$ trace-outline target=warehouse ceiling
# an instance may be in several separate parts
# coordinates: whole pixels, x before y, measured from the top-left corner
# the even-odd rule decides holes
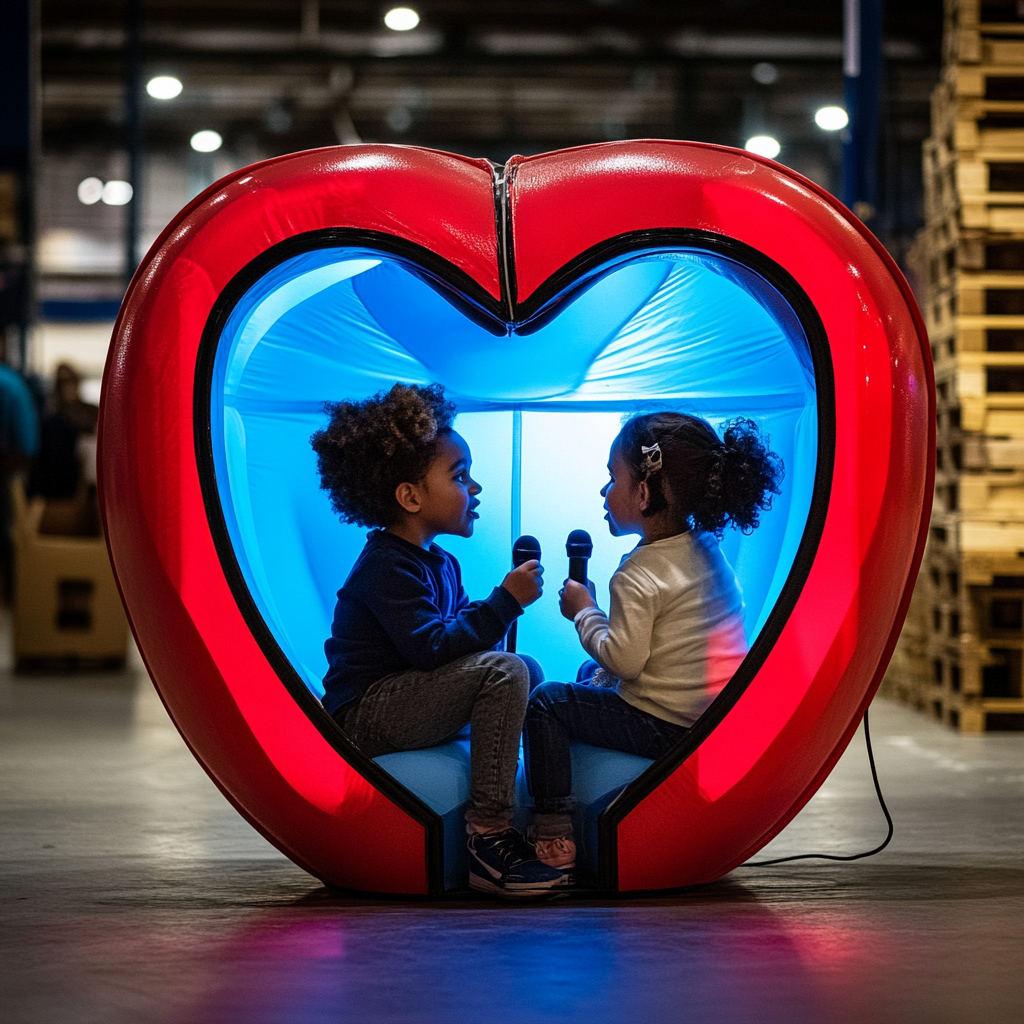
[[[173,74],[184,82],[184,92],[172,102],[145,99],[147,145],[157,150],[181,147],[199,126],[218,130],[229,147],[267,155],[337,142],[382,141],[442,146],[494,158],[574,144],[632,137],[684,137],[735,145],[756,128],[774,131],[792,153],[826,144],[811,118],[817,105],[842,98],[841,59],[842,2],[723,0],[712,3],[654,0],[530,0],[487,2],[432,0],[414,5],[423,19],[412,32],[392,32],[383,25],[387,4],[350,0],[145,0],[143,33],[145,74]],[[108,1],[42,0],[44,147],[122,144],[125,3]],[[925,101],[939,57],[941,22],[940,0],[888,3],[886,50],[898,92],[909,79],[916,102]],[[777,70],[761,73],[762,83],[751,76],[754,65],[768,62]],[[913,88],[915,72],[923,75],[925,89]]]
[[[38,190],[40,293],[46,315],[56,315],[56,301],[101,300],[116,304],[124,285],[126,232],[135,231],[143,252],[180,207],[219,177],[256,160],[311,147],[371,141],[420,145],[503,161],[510,156],[604,141],[642,137],[682,138],[740,147],[756,135],[772,135],[782,148],[777,159],[833,191],[839,191],[843,132],[825,132],[814,123],[817,108],[842,102],[842,0],[720,0],[701,3],[679,0],[399,0],[416,8],[421,20],[412,31],[391,31],[383,20],[391,4],[346,0],[141,0],[142,82],[160,74],[179,78],[183,90],[169,101],[142,94],[144,156],[131,211],[101,188],[122,189],[129,173],[125,94],[127,5],[135,0],[40,0],[42,151]],[[885,7],[886,99],[881,142],[879,206],[871,226],[900,261],[921,222],[920,142],[929,134],[929,95],[938,77],[942,22],[941,0],[890,0]],[[189,141],[203,129],[220,135],[216,152],[197,152]]]

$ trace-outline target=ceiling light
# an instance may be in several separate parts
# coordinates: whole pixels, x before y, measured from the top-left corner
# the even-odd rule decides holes
[[[753,66],[751,73],[754,80],[760,84],[765,85],[770,85],[775,83],[779,76],[778,68],[775,64],[768,62],[759,62]]]
[[[149,80],[146,86],[146,90],[150,97],[160,100],[168,100],[176,98],[182,91],[183,86],[178,78],[171,76],[158,76]]]
[[[103,186],[101,197],[104,204],[114,206],[124,206],[132,199],[133,189],[129,182],[121,180],[110,180]]]
[[[389,128],[398,133],[403,133],[407,131],[412,127],[413,119],[411,112],[405,107],[400,106],[390,110],[386,116],[386,122]]]
[[[744,148],[750,152],[773,159],[778,156],[781,150],[780,143],[773,137],[766,135],[757,135],[747,140]]]
[[[104,187],[103,183],[99,178],[93,177],[87,177],[78,184],[77,195],[80,202],[86,205],[92,205],[99,201],[102,197]]]
[[[396,7],[386,13],[384,20],[385,26],[394,31],[408,31],[417,27],[420,21],[420,17],[416,11],[407,7]]]
[[[223,141],[221,136],[218,132],[211,130],[201,130],[192,135],[190,142],[191,148],[196,151],[202,153],[208,153],[217,151],[221,146]]]
[[[819,128],[828,131],[837,131],[846,127],[850,121],[846,111],[841,106],[830,105],[818,109],[814,116],[815,122]]]

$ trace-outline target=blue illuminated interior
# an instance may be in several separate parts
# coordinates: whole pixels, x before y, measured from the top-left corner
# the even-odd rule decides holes
[[[538,330],[492,333],[450,302],[423,272],[385,251],[339,246],[305,253],[279,264],[249,289],[230,314],[217,349],[211,394],[212,443],[218,491],[233,549],[250,594],[275,640],[310,690],[319,697],[335,597],[365,539],[365,530],[339,523],[321,489],[308,437],[325,423],[323,402],[362,398],[398,382],[443,384],[461,411],[455,426],[473,450],[473,476],[484,486],[474,538],[439,538],[460,561],[469,597],[485,597],[509,569],[511,542],[520,533],[534,534],[542,543],[548,590],[519,622],[519,649],[539,659],[550,679],[573,679],[583,655],[572,626],[557,613],[558,582],[566,575],[565,536],[574,528],[588,529],[595,541],[590,573],[607,608],[607,579],[636,539],[609,536],[600,496],[610,446],[625,413],[668,406],[703,415],[717,428],[730,417],[749,416],[767,431],[787,470],[782,493],[751,536],[727,530],[722,546],[743,587],[748,637],[753,641],[780,594],[805,527],[818,455],[816,393],[807,339],[792,309],[769,281],[727,257],[699,249],[643,250],[609,262],[554,304],[559,308]]]

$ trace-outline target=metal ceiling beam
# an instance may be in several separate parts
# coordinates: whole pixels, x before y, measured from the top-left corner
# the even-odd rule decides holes
[[[842,36],[738,33],[713,33],[691,28],[658,40],[606,27],[573,33],[494,28],[469,32],[465,38],[465,52],[501,57],[559,58],[586,54],[631,57],[661,53],[692,57],[755,60],[833,60],[843,56]],[[440,30],[422,29],[406,32],[283,31],[245,28],[199,29],[160,25],[146,27],[143,36],[145,46],[199,53],[247,54],[266,53],[320,54],[347,57],[367,56],[381,58],[438,55],[445,49],[448,40]],[[43,32],[42,40],[44,48],[89,51],[121,51],[125,45],[123,28],[54,28]],[[926,56],[920,43],[892,38],[884,43],[887,60],[918,60]]]

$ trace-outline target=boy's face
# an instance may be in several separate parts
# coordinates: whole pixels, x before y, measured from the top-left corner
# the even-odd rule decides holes
[[[481,486],[469,476],[472,459],[468,444],[457,432],[449,431],[439,437],[437,453],[422,481],[417,486],[420,505],[420,525],[432,535],[443,534],[471,537],[478,514],[475,510],[479,503],[476,497],[481,491]]]

